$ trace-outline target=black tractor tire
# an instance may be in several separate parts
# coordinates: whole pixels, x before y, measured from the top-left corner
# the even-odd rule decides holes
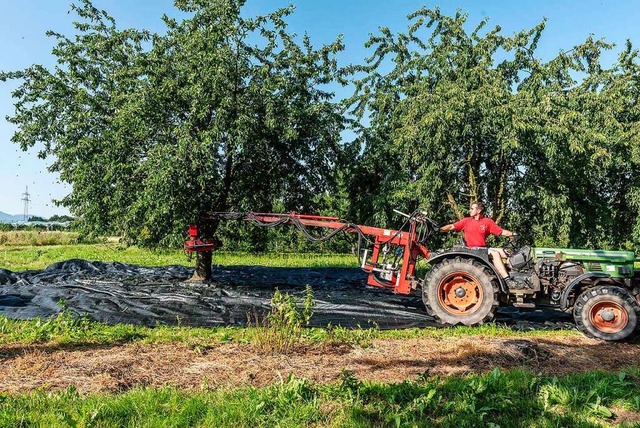
[[[627,339],[635,333],[640,315],[640,306],[631,294],[622,287],[608,285],[594,287],[587,290],[578,297],[573,309],[573,314],[578,330],[589,337],[607,341],[619,341]]]
[[[452,259],[445,259],[431,267],[424,280],[423,293],[423,300],[428,314],[432,315],[439,323],[451,325],[463,324],[468,326],[479,325],[491,321],[499,304],[499,292],[497,279],[490,269],[479,262],[469,258],[456,257]]]

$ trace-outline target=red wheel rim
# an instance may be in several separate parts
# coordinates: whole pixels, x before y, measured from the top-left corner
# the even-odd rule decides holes
[[[458,271],[447,275],[439,284],[437,289],[438,299],[441,307],[451,314],[459,316],[462,315],[468,315],[476,311],[483,300],[483,290],[478,280],[467,272]]]
[[[600,331],[606,333],[616,333],[621,331],[628,325],[628,313],[622,306],[614,302],[607,301],[597,303],[589,310],[589,317],[592,324]]]

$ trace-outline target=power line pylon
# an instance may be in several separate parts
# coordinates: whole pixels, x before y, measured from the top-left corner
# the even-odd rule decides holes
[[[26,186],[26,188],[25,193],[22,194],[23,198],[21,199],[24,203],[24,216],[23,220],[28,222],[29,217],[28,212],[29,206],[29,202],[31,202],[30,195],[28,191],[28,186]]]

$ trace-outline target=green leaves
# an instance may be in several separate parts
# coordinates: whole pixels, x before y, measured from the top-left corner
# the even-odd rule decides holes
[[[439,10],[423,8],[410,15],[407,32],[395,34],[383,28],[365,44],[374,52],[364,65],[353,66],[355,94],[348,102],[352,113],[370,124],[360,131],[360,166],[353,172],[353,210],[367,222],[382,207],[427,208],[443,223],[465,214],[465,207],[471,200],[482,199],[494,218],[508,228],[516,230],[533,242],[560,245],[614,247],[627,245],[629,235],[638,236],[636,192],[638,185],[636,150],[639,135],[637,126],[638,66],[637,52],[629,44],[617,63],[607,70],[600,62],[602,52],[613,47],[603,40],[588,39],[547,62],[536,57],[536,49],[544,31],[545,22],[507,37],[501,34],[500,26],[491,29],[484,20],[469,32],[467,15],[443,16]],[[375,180],[375,187],[365,185]]]
[[[335,54],[343,48],[340,40],[315,50],[306,36],[301,42],[287,32],[286,18],[292,11],[292,7],[249,19],[240,16],[244,0],[176,1],[177,7],[190,15],[180,22],[166,18],[167,34],[160,35],[133,29],[119,30],[110,15],[97,9],[87,0],[71,7],[78,17],[74,38],[49,32],[58,42],[53,51],[59,63],[53,71],[37,65],[23,71],[0,74],[1,80],[18,79],[22,84],[13,94],[16,101],[16,113],[10,120],[19,127],[12,140],[24,149],[41,145],[40,156],[55,158],[52,169],[73,186],[72,194],[60,201],[82,220],[85,232],[100,234],[124,232],[130,241],[169,244],[179,237],[185,224],[210,211],[245,210],[270,211],[275,203],[287,210],[315,210],[314,196],[334,189],[333,171],[341,151],[339,136],[344,122],[332,100],[333,95],[319,88],[337,78]]]

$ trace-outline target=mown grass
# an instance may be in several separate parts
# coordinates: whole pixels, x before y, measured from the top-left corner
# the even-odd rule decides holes
[[[174,326],[158,326],[153,328],[128,324],[111,325],[94,321],[85,316],[78,316],[68,309],[48,319],[17,320],[0,316],[0,345],[29,344],[45,344],[55,346],[109,345],[133,342],[149,343],[182,343],[195,349],[204,349],[223,343],[233,342],[254,344],[260,347],[272,327],[217,327],[205,328]],[[328,343],[344,343],[355,346],[368,347],[375,339],[404,339],[426,337],[440,338],[451,337],[474,336],[486,338],[499,337],[536,337],[542,335],[548,337],[574,335],[579,334],[572,331],[543,331],[517,332],[503,326],[489,324],[484,326],[472,327],[438,328],[432,327],[398,330],[381,330],[374,328],[361,328],[353,329],[340,327],[316,328],[302,328],[299,332],[299,344]]]
[[[118,262],[148,266],[156,266],[179,265],[191,266],[196,263],[187,257],[184,251],[176,249],[151,249],[120,245],[119,243],[106,242],[97,244],[56,245],[40,246],[0,246],[0,267],[16,272],[26,270],[42,269],[55,262],[77,258],[91,261]],[[357,267],[357,258],[349,254],[310,254],[300,253],[256,254],[219,251],[214,253],[213,260],[214,265],[230,266],[235,265],[255,265],[279,267]]]
[[[496,369],[489,374],[449,377],[421,377],[399,383],[388,384],[359,380],[350,372],[343,372],[339,381],[330,385],[315,384],[303,379],[290,377],[275,385],[264,388],[247,387],[233,390],[212,389],[205,383],[196,391],[182,391],[169,387],[159,389],[139,388],[120,394],[99,394],[83,396],[72,388],[58,393],[37,392],[0,396],[0,427],[66,427],[70,426],[139,427],[336,427],[575,427],[629,426],[637,426],[640,416],[640,372],[634,368],[615,374],[593,373],[556,377],[543,376],[520,370],[502,372]]]

